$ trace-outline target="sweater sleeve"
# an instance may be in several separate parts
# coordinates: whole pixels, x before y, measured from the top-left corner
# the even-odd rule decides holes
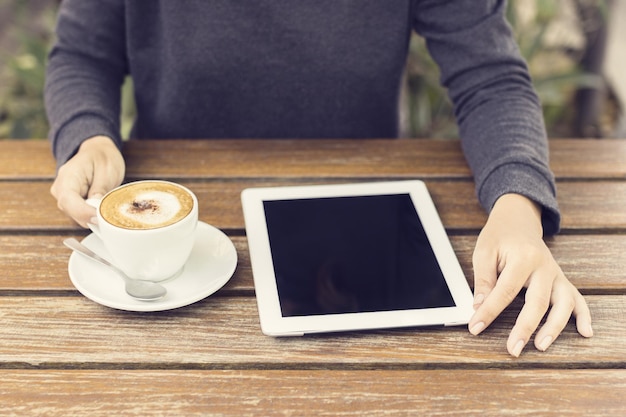
[[[50,53],[46,72],[45,103],[50,125],[49,138],[52,144],[53,152],[59,166],[71,158],[84,140],[95,135],[104,135],[113,139],[120,148],[122,144],[120,133],[120,89],[127,71],[127,64],[125,56],[124,6],[122,0],[66,0],[61,3],[56,30],[57,40]]]
[[[513,37],[511,29],[504,16],[506,0],[416,0],[414,4],[414,29],[426,39],[430,53],[440,67],[441,81],[453,102],[465,156],[473,173],[478,198],[482,206],[489,212],[500,195],[507,193],[518,193],[528,197],[541,205],[544,234],[551,235],[558,232],[560,225],[560,215],[556,199],[555,177],[549,167],[548,141],[545,130],[540,102],[532,86],[526,63],[521,56]]]

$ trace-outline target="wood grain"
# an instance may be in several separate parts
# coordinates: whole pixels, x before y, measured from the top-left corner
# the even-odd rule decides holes
[[[562,211],[562,229],[576,231],[609,230],[621,233],[626,232],[626,182],[604,181],[591,182],[567,182],[558,184],[559,201]],[[30,231],[34,230],[79,231],[79,227],[56,208],[56,203],[49,191],[51,182],[0,182],[0,231]],[[200,206],[199,216],[201,220],[222,229],[243,231],[244,225],[240,196],[242,190],[250,187],[343,182],[335,179],[324,181],[238,181],[180,181],[197,194]],[[475,232],[481,229],[487,218],[485,213],[474,195],[473,185],[467,182],[449,181],[425,181],[428,187],[445,227],[452,230],[467,230]]]
[[[56,170],[56,164],[53,158],[50,142],[43,140],[6,140],[0,140],[0,179],[28,180],[41,179],[50,179],[54,177]]]
[[[64,295],[76,295],[77,293],[69,278],[68,271],[68,262],[71,252],[62,244],[63,238],[72,237],[82,240],[88,233],[84,232],[79,234],[57,235],[0,235],[0,246],[2,250],[0,254],[0,295],[6,294],[22,293],[28,291],[70,293]],[[234,292],[249,296],[253,290],[252,277],[246,237],[231,237],[238,254],[238,267],[233,277],[226,285],[223,292],[229,293]]]
[[[211,297],[193,305],[173,311],[153,313],[136,313],[113,310],[81,297],[2,297],[0,305],[0,368],[75,368],[128,369],[133,368],[196,369],[370,369],[497,368],[525,367],[571,368],[626,367],[626,296],[586,296],[594,322],[594,337],[587,339],[577,335],[574,324],[569,324],[559,338],[546,352],[539,352],[530,344],[519,359],[508,356],[505,346],[509,330],[521,307],[519,299],[508,309],[479,337],[471,336],[464,326],[450,328],[389,330],[287,338],[274,338],[263,335],[260,330],[256,304],[253,297]]]
[[[208,415],[231,416],[382,416],[470,416],[537,415],[549,417],[586,416],[620,416],[626,408],[626,370],[408,370],[386,371],[216,371],[112,371],[90,370],[62,371],[22,371],[0,370],[0,390],[3,394],[3,416],[24,416],[69,417],[77,415],[100,416],[204,416]]]
[[[170,176],[177,178],[221,178],[225,177],[244,178],[323,178],[382,177],[387,178],[413,176],[459,178],[469,178],[470,174],[457,141],[370,140],[286,140],[185,141],[183,146],[177,141],[136,141],[128,144],[124,151],[129,169],[128,175],[132,177]]]
[[[76,293],[67,273],[67,264],[70,253],[61,243],[64,238],[71,236],[81,239],[87,234],[70,234],[66,236],[52,235],[0,235],[0,247],[4,249],[0,253],[0,294],[28,291],[60,291]],[[626,294],[626,235],[561,235],[548,239],[547,243],[560,266],[572,283],[584,293],[601,294]],[[238,265],[234,276],[219,294],[233,294],[250,295],[254,289],[246,237],[240,236],[231,237],[238,252]],[[451,236],[451,242],[470,285],[474,281],[471,260],[476,240],[476,236]]]
[[[449,328],[402,329],[284,338],[265,337],[260,330],[239,193],[246,187],[419,178],[426,181],[468,280],[472,282],[471,252],[487,216],[476,200],[472,178],[457,141],[419,140],[267,140],[131,141],[124,150],[128,163],[128,179],[167,178],[181,182],[199,195],[201,220],[227,231],[236,245],[239,261],[235,275],[223,289],[207,299],[176,310],[152,313],[135,313],[109,309],[81,296],[68,279],[67,264],[69,253],[60,243],[67,236],[83,237],[88,234],[63,215],[48,192],[56,171],[48,141],[0,141],[0,390],[3,416],[142,415],[264,415],[367,416],[371,415],[488,416],[514,415],[579,416],[620,416],[626,408],[626,172],[626,141],[550,140],[551,166],[556,175],[563,233],[545,240],[567,276],[585,295],[593,316],[594,337],[586,339],[577,334],[573,319],[547,352],[538,352],[530,342],[519,359],[506,353],[505,342],[524,301],[521,295],[480,337],[471,336],[464,326]]]
[[[238,177],[243,178],[274,177],[426,177],[469,178],[470,174],[461,151],[459,142],[454,140],[421,140],[409,139],[387,140],[293,140],[181,140],[131,141],[127,143],[124,151],[128,164],[129,177],[212,178]],[[626,140],[558,140],[550,140],[551,166],[558,178],[626,178]],[[0,145],[0,179],[23,179],[54,178],[55,164],[52,155],[50,145],[47,141],[1,140]]]
[[[551,166],[557,178],[561,179],[590,178],[605,178],[626,179],[626,140],[622,139],[614,140],[579,140],[553,139],[549,141]]]

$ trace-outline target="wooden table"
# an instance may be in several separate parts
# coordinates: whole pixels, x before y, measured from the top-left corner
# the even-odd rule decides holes
[[[585,294],[593,315],[595,336],[589,340],[578,336],[572,322],[545,354],[535,350],[531,343],[517,360],[506,353],[505,341],[522,302],[518,299],[481,337],[471,336],[465,328],[393,330],[278,339],[265,336],[260,332],[239,194],[249,186],[419,178],[425,180],[471,284],[471,254],[478,233],[486,218],[475,199],[472,180],[456,141],[402,140],[271,140],[130,142],[125,150],[128,179],[158,178],[176,180],[198,193],[201,220],[225,230],[237,247],[239,262],[235,276],[216,294],[192,305],[168,312],[140,313],[113,310],[90,301],[73,288],[67,270],[69,252],[60,244],[64,237],[88,235],[59,212],[49,192],[55,169],[47,141],[0,141],[0,414],[60,416],[163,415],[331,415],[543,415],[625,415],[626,403],[626,140],[554,140],[550,143],[552,166],[558,179],[559,199],[563,214],[562,233],[547,241],[567,276]]]

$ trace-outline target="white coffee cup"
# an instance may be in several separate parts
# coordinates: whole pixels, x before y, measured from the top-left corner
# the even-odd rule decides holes
[[[195,232],[198,221],[198,198],[188,189],[178,184],[166,181],[147,180],[128,183],[114,189],[100,199],[89,199],[87,203],[97,208],[97,224],[89,224],[90,229],[101,239],[113,262],[131,278],[157,282],[176,276],[181,272],[191,253],[195,240]]]

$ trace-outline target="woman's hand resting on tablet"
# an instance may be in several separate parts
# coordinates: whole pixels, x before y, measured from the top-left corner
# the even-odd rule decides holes
[[[507,351],[517,358],[539,325],[546,312],[550,310],[545,322],[537,332],[534,339],[535,348],[544,352],[560,334],[573,314],[576,318],[577,331],[584,337],[593,336],[590,311],[583,297],[564,275],[543,240],[540,209],[535,203],[523,196],[515,194],[507,194],[497,200],[477,241],[473,257],[474,279],[474,302],[475,312],[468,325],[469,331],[475,335],[481,333],[514,299],[523,287],[527,287],[524,305],[508,338]]]

